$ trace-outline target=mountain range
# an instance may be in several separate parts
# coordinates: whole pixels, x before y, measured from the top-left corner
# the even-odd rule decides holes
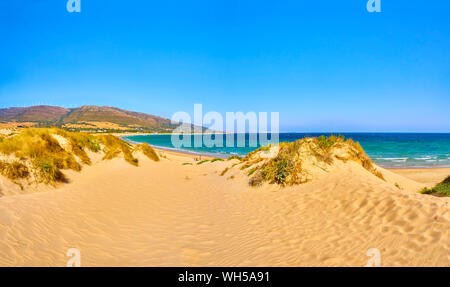
[[[129,111],[109,106],[84,106],[70,109],[56,106],[42,106],[20,107],[16,107],[0,109],[0,122],[5,123],[25,123],[40,126],[53,126],[62,127],[75,130],[93,130],[104,129],[108,130],[159,131],[172,131],[177,125],[173,125],[169,119],[143,113]]]

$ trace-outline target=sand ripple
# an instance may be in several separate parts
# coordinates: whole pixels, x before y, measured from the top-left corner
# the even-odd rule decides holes
[[[0,266],[65,266],[68,259],[65,254],[69,248],[78,248],[81,252],[82,266],[364,266],[368,260],[366,253],[369,248],[380,249],[382,266],[450,266],[450,223],[449,200],[417,194],[409,190],[401,190],[373,176],[367,176],[366,171],[355,167],[331,172],[326,178],[303,185],[282,189],[272,186],[255,189],[248,187],[245,176],[228,179],[219,175],[228,162],[197,166],[181,165],[185,158],[170,156],[158,163],[142,160],[139,168],[131,166],[118,159],[85,168],[82,173],[71,175],[72,183],[49,192],[0,197]]]

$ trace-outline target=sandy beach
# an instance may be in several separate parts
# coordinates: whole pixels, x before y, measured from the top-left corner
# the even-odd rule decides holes
[[[195,156],[159,150],[161,161],[155,162],[139,156],[140,167],[127,164],[121,157],[107,161],[94,160],[93,166],[85,166],[81,172],[67,172],[70,183],[24,193],[0,177],[0,190],[3,195],[0,199],[0,266],[66,266],[68,248],[80,249],[82,266],[365,266],[369,259],[365,253],[372,247],[380,250],[382,266],[450,266],[450,199],[419,194],[418,189],[435,184],[450,174],[450,169],[405,169],[387,170],[381,169],[386,181],[369,174],[360,165],[349,163],[343,168],[335,168],[325,177],[305,184],[282,188],[273,184],[266,184],[261,187],[249,187],[247,175],[238,169],[232,169],[222,176],[223,169],[234,165],[237,160],[209,162],[198,165],[194,160]]]
[[[150,284],[161,281],[176,286],[228,285],[285,286],[280,279],[297,282],[308,277],[355,281],[352,275],[327,269],[324,277],[303,268],[249,269],[240,267],[450,267],[450,1],[395,1],[373,0],[351,1],[102,1],[70,0],[48,1],[0,1],[0,25],[3,29],[0,64],[0,267],[10,267],[177,267],[181,268],[154,268],[142,274]],[[187,267],[238,267],[229,270]],[[111,276],[99,275],[116,281],[117,268]],[[400,272],[401,280],[415,277]],[[17,282],[17,273],[8,271]]]

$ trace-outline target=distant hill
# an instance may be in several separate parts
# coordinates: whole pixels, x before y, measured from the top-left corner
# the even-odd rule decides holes
[[[126,131],[124,130],[157,131],[165,131],[172,130],[177,126],[171,124],[169,119],[147,114],[134,112],[108,106],[84,106],[77,108],[70,109],[54,106],[33,106],[22,108],[10,108],[0,109],[0,122],[6,123],[10,122],[23,123],[33,123],[39,126],[55,126],[62,127],[74,130],[96,130],[101,129]]]
[[[13,107],[13,108],[0,109],[0,121],[5,122],[15,121],[18,122],[56,122],[60,120],[62,116],[63,116],[70,112],[70,110],[64,108],[52,106],[33,106],[31,107],[17,108]]]

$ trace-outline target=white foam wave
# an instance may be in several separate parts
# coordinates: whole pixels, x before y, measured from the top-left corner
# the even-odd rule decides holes
[[[424,156],[426,157],[418,157],[413,159],[420,160],[427,160],[434,159],[437,157],[428,156]]]
[[[408,157],[400,157],[398,158],[378,158],[379,160],[394,161],[405,161],[409,159]]]

